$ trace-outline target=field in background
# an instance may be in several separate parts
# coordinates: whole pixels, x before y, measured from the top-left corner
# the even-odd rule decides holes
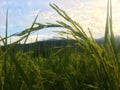
[[[36,22],[38,15],[36,17],[31,27],[19,33],[16,33],[12,35],[8,36],[8,32],[7,28],[8,24],[8,12],[7,10],[6,17],[6,31],[5,38],[1,37],[0,41],[4,44],[4,50],[2,46],[1,45],[0,54],[0,89],[3,90],[119,90],[120,88],[120,54],[119,50],[120,46],[116,44],[115,38],[113,33],[112,22],[112,9],[111,0],[108,0],[107,13],[106,23],[105,34],[103,43],[98,44],[94,38],[93,38],[91,33],[89,29],[90,38],[87,34],[86,34],[80,24],[75,21],[69,17],[66,13],[57,6],[54,4],[50,5],[58,14],[66,20],[66,22],[61,21],[57,21],[56,24],[50,23],[43,24],[39,23],[36,23]],[[34,45],[27,47],[25,47],[25,44],[30,34],[34,31],[36,31],[44,28],[48,28],[51,27],[58,27],[68,29],[65,32],[61,31],[57,33],[71,35],[75,42],[72,45],[71,39],[69,36],[66,40],[66,44],[62,43],[61,46],[53,47],[50,48],[48,44],[44,49],[38,46],[39,44],[35,43]],[[8,46],[7,42],[8,38],[12,37],[13,36],[20,36],[21,38],[17,41],[13,43],[12,43]],[[22,47],[16,47],[23,39],[24,43]],[[45,54],[41,54],[40,50],[43,49],[44,53]],[[39,25],[37,26],[39,27],[34,27],[35,24]],[[37,39],[36,37],[36,41],[37,43]]]

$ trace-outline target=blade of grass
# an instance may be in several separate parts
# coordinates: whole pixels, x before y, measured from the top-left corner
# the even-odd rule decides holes
[[[8,30],[8,10],[7,8],[6,17],[6,25],[5,38],[6,38],[5,41],[5,47],[6,45],[7,46],[7,42]],[[7,48],[7,47],[6,47],[6,48]]]
[[[25,83],[29,89],[30,90],[34,90],[31,83],[27,77],[27,76],[22,68],[12,53],[11,55],[10,53],[11,59],[14,63],[18,71],[22,77]]]
[[[111,39],[110,37],[111,42],[115,55],[117,55],[117,53],[116,50],[117,52],[116,48],[116,44],[114,35],[113,31],[112,22],[112,4],[111,0],[110,1],[110,31]]]
[[[106,23],[105,34],[104,38],[105,40],[104,44],[105,42],[105,46],[108,42],[109,44],[109,21],[108,23],[109,17],[109,0],[108,0],[107,7],[107,14]]]
[[[6,90],[7,88],[7,56],[6,54],[4,58],[3,71],[4,83],[4,84],[3,88]],[[7,40],[8,28],[8,10],[7,8],[6,15],[6,24],[5,37],[6,38],[5,41],[5,52],[7,49]]]
[[[28,33],[24,42],[24,44],[25,44],[30,34],[31,33],[34,26],[38,17],[39,13],[38,13],[34,20],[34,23],[33,21],[32,25],[27,33]]]

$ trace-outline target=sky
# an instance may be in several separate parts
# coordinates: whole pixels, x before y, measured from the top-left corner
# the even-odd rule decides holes
[[[40,12],[38,17],[37,22],[44,23],[48,22],[53,23],[55,23],[56,20],[62,20],[62,18],[49,6],[50,2],[51,4],[55,3],[57,5],[62,9],[73,19],[80,23],[80,24],[81,25],[87,34],[88,30],[89,27],[92,33],[95,38],[99,38],[104,36],[106,16],[106,14],[107,0],[0,0],[0,36],[2,36],[3,37],[5,33],[5,22],[6,12],[7,8],[9,12],[8,33],[9,35],[14,33],[19,32],[26,29],[27,28],[29,28],[34,20],[38,12]],[[53,32],[54,31],[59,31],[62,29],[58,28],[52,28],[48,29],[43,29],[36,32],[32,34],[29,38],[28,42],[34,42],[37,35],[38,35],[39,39],[40,40],[44,40],[53,38],[58,36],[58,34]],[[120,24],[120,12],[119,7],[120,9],[120,0],[112,0],[113,8],[113,28],[115,35],[120,35],[120,32],[119,28]],[[11,37],[12,41],[14,41],[18,39],[18,37]]]

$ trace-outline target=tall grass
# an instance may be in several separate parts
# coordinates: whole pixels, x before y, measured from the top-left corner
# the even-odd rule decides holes
[[[23,31],[9,36],[7,35],[8,31],[8,12],[7,10],[6,17],[6,33],[4,38],[2,38],[2,36],[0,41],[4,42],[5,50],[0,49],[0,68],[1,66],[0,71],[0,89],[3,90],[119,90],[120,88],[120,66],[119,61],[120,55],[119,57],[120,52],[117,52],[117,49],[115,39],[113,32],[112,23],[112,7],[111,0],[108,0],[107,9],[107,15],[105,33],[104,40],[105,40],[103,44],[98,44],[94,38],[93,38],[92,34],[89,29],[90,38],[88,36],[80,24],[69,17],[70,16],[66,14],[66,12],[61,9],[56,5],[54,4],[50,4],[51,7],[62,17],[66,20],[66,22],[60,21],[56,21],[56,23],[55,24],[51,23],[42,24],[40,23],[36,23],[36,22],[38,15],[36,17],[30,28],[26,29]],[[20,41],[25,40],[24,43],[25,44],[28,38],[32,32],[46,28],[50,28],[48,27],[58,27],[63,28],[68,30],[66,31],[60,31],[59,33],[70,35],[73,37],[71,38],[75,40],[75,42],[76,42],[74,46],[68,43],[69,44],[63,47],[60,47],[60,49],[54,51],[54,47],[49,52],[47,49],[47,53],[50,52],[46,57],[41,56],[35,57],[32,56],[32,52],[39,54],[40,52],[35,49],[40,47],[36,44],[35,43],[34,49],[33,51],[31,47],[28,52],[23,52],[25,51],[20,48],[19,50],[14,50],[15,47]],[[21,36],[21,37],[18,41],[11,43],[8,47],[7,43],[7,39],[13,36]],[[35,24],[39,25],[37,26],[39,27],[34,27]],[[37,43],[37,39],[36,37],[36,41]],[[12,52],[15,51],[14,53]]]

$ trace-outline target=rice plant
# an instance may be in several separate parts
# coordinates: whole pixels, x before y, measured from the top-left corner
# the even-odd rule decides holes
[[[64,10],[60,9],[57,5],[53,4],[49,4],[62,18],[66,20],[66,22],[61,21],[57,20],[56,23],[48,23],[44,24],[38,23],[36,22],[38,15],[38,13],[30,28],[26,29],[21,32],[13,34],[9,36],[8,35],[8,12],[7,10],[6,17],[6,25],[5,38],[1,37],[0,41],[2,41],[5,47],[5,50],[3,50],[1,45],[0,52],[0,89],[3,90],[119,90],[120,88],[120,68],[119,63],[120,53],[117,49],[115,39],[113,32],[112,23],[112,5],[111,0],[108,0],[107,9],[106,27],[105,30],[104,43],[100,44],[98,44],[96,40],[93,38],[92,34],[88,28],[89,34],[88,36],[80,24],[69,17],[69,16]],[[57,33],[70,35],[69,40],[73,39],[74,41],[74,45],[72,45],[70,41],[69,43],[68,37],[66,40],[68,43],[62,47],[54,47],[48,50],[46,46],[45,50],[49,53],[47,56],[43,56],[39,55],[37,57],[32,54],[38,54],[40,53],[39,49],[37,52],[37,49],[42,48],[37,43],[37,36],[36,38],[36,42],[33,47],[29,47],[29,50],[25,52],[24,48],[26,44],[27,39],[29,38],[30,34],[34,32],[43,29],[51,27],[57,27],[67,29],[67,31],[61,31]],[[7,39],[13,36],[18,36],[22,37],[18,40],[8,45],[7,41]],[[24,44],[23,47],[18,47],[16,51],[16,45],[18,46],[20,41],[21,41],[24,40]],[[38,26],[36,27],[33,26],[37,24]],[[14,51],[15,53],[12,52]]]

